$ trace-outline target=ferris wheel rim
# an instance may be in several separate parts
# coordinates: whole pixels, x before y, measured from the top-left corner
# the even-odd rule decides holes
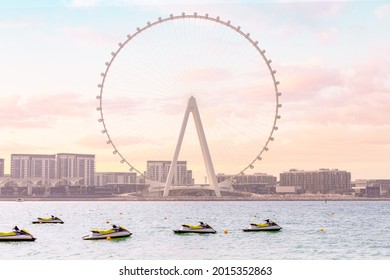
[[[264,145],[253,160],[240,171],[233,175],[231,178],[240,175],[244,175],[244,172],[249,169],[253,169],[255,162],[262,160],[262,154],[269,150],[268,146],[270,142],[274,140],[273,134],[278,129],[277,125],[277,120],[281,118],[279,111],[282,105],[279,101],[280,96],[282,95],[277,86],[281,83],[275,78],[276,70],[273,69],[271,65],[272,60],[268,59],[265,55],[265,50],[260,48],[257,41],[255,41],[250,37],[250,33],[245,33],[241,30],[241,26],[233,26],[229,20],[225,21],[218,16],[216,17],[209,16],[209,14],[201,15],[197,14],[196,12],[192,14],[187,14],[183,12],[179,15],[175,16],[172,14],[165,18],[160,17],[155,21],[152,22],[148,21],[146,25],[142,27],[137,27],[135,32],[131,35],[127,34],[127,39],[123,42],[119,42],[116,51],[111,51],[111,59],[107,62],[105,62],[106,67],[105,71],[101,73],[102,80],[98,87],[100,91],[96,97],[99,101],[99,105],[96,109],[100,114],[98,121],[103,124],[103,129],[101,133],[106,135],[107,139],[106,144],[110,144],[114,148],[113,153],[118,155],[121,158],[120,163],[125,163],[130,167],[129,171],[135,172],[147,179],[147,175],[138,169],[126,159],[116,146],[110,134],[109,133],[105,122],[103,108],[103,95],[105,80],[112,64],[120,51],[133,39],[144,31],[162,23],[175,20],[192,18],[190,19],[198,19],[212,21],[230,28],[237,33],[245,38],[257,51],[259,53],[266,64],[272,78],[275,97],[275,109],[272,126]]]

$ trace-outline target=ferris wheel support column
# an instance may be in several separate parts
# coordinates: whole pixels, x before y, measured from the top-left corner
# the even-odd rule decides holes
[[[176,168],[177,161],[185,131],[186,127],[188,121],[189,113],[193,114],[195,124],[197,132],[206,169],[210,184],[210,185],[214,190],[217,197],[221,196],[220,190],[217,181],[214,168],[212,162],[206,139],[200,117],[195,98],[191,96],[188,101],[188,102],[180,133],[173,160],[172,161],[168,175],[163,195],[165,197],[169,195],[169,191],[171,187],[174,171]]]

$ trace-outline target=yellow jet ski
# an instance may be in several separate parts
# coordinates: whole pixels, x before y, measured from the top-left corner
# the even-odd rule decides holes
[[[282,229],[279,225],[269,219],[267,219],[266,218],[265,223],[251,223],[249,227],[245,229],[243,229],[244,232],[255,231],[278,231]]]
[[[19,229],[16,225],[11,232],[0,232],[0,241],[34,241],[37,239],[30,234],[32,233],[30,233],[24,229]]]
[[[215,231],[212,227],[205,223],[201,222],[199,222],[199,225],[195,225],[183,224],[180,229],[176,229],[172,231],[175,233],[216,233],[216,229]]]
[[[112,225],[112,228],[107,230],[91,230],[91,234],[81,237],[85,240],[108,239],[107,238],[109,237],[110,239],[115,238],[119,238],[128,237],[132,235],[132,233],[128,231],[128,230],[121,226]]]
[[[59,223],[63,224],[64,222],[59,218],[52,215],[50,216],[52,217],[44,218],[46,217],[41,218],[43,217],[38,217],[37,220],[32,222],[34,224],[44,224],[51,223],[49,224],[55,223]]]

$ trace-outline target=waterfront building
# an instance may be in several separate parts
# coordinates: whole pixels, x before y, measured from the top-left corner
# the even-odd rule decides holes
[[[58,153],[57,156],[57,179],[63,179],[62,184],[69,185],[80,185],[91,186],[95,184],[95,155],[91,154],[82,154],[62,153]]]
[[[160,182],[165,183],[167,179],[169,170],[171,165],[171,161],[147,161],[147,167],[146,176],[152,180]],[[173,176],[172,185],[181,186],[189,185],[193,185],[192,172],[189,170],[187,170],[187,161],[177,161],[176,169]]]
[[[277,182],[277,177],[263,173],[256,173],[249,175],[243,175],[245,174],[237,175],[228,175],[221,173],[216,176],[217,178],[217,182],[220,183],[227,180],[232,180],[232,187],[234,192],[254,193],[259,194],[268,194],[275,193],[275,186]]]
[[[110,184],[133,184],[137,183],[137,173],[135,172],[96,172],[95,181],[95,185],[98,186],[104,186]]]
[[[35,181],[38,179],[42,181],[41,184],[43,184],[47,181],[55,178],[56,170],[56,163],[55,155],[37,154],[11,154],[11,179],[27,179]]]
[[[230,178],[232,178],[234,184],[248,184],[263,183],[268,184],[272,186],[275,186],[277,181],[277,177],[263,173],[256,173],[249,175],[243,175],[245,174],[239,175],[227,175],[225,174],[221,173],[216,176],[217,178],[218,183],[222,182]]]
[[[4,177],[4,172],[5,174],[4,169],[5,169],[4,160],[3,158],[0,158],[0,177]]]
[[[304,192],[318,194],[316,193],[328,194],[340,194],[349,193],[351,190],[351,173],[349,172],[336,169],[321,169],[314,171],[308,171],[292,169],[287,172],[280,173],[280,186],[297,186],[301,187]]]

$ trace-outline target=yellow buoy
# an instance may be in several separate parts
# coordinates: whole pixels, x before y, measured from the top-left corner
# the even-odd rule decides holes
[[[320,227],[320,232],[325,232],[325,229],[321,228]]]
[[[228,234],[228,230],[224,230],[224,234]]]
[[[111,240],[111,238],[112,237],[108,236],[107,235],[106,240]]]
[[[108,225],[109,221],[109,220],[107,220],[106,222]]]

